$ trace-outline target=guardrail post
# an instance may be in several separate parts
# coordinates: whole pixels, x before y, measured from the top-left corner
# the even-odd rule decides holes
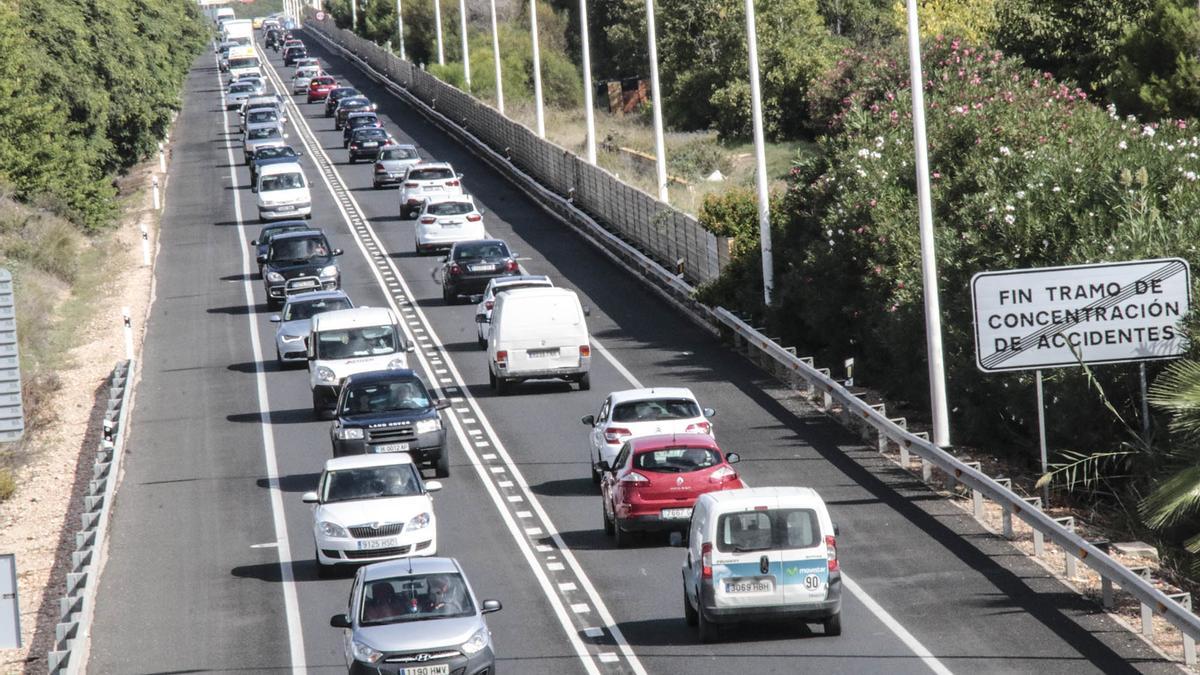
[[[1044,553],[1044,533],[1036,528],[1032,528],[1035,557],[1041,557]],[[1042,501],[1040,497],[1030,497],[1023,499],[1032,507],[1041,510],[1042,506]]]
[[[1069,579],[1075,578],[1076,574],[1076,558],[1069,550],[1063,548],[1065,563],[1065,576]],[[1075,532],[1075,520],[1073,516],[1065,516],[1067,517],[1054,518],[1054,520],[1071,532]]]
[[[900,465],[907,470],[910,461],[909,448],[910,443],[908,441],[904,441],[899,444]]]
[[[1002,536],[1007,539],[1014,539],[1014,534],[1012,516],[1012,512],[1005,504],[1001,504],[1002,510]],[[994,479],[995,482],[1005,487],[1011,491],[1012,487],[1012,483],[1010,478],[999,477]]]

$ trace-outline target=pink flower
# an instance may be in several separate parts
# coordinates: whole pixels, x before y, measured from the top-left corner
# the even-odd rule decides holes
[[[869,202],[869,206],[873,208],[877,205],[877,200],[875,199],[870,199]],[[861,228],[859,228],[859,232],[861,233]]]
[[[936,171],[931,172],[931,177],[936,180],[941,178],[941,174]]]

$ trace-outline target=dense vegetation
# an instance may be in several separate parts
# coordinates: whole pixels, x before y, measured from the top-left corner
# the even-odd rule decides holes
[[[0,109],[0,181],[13,186],[16,198],[49,208],[86,230],[96,230],[110,224],[116,212],[114,176],[150,154],[165,131],[178,104],[182,80],[206,36],[195,2],[183,0],[0,0],[0,95],[6,103]]]

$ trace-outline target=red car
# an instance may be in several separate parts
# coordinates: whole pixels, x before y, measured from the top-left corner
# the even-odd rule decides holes
[[[312,79],[309,84],[307,91],[307,102],[311,103],[324,100],[334,88],[338,87],[338,83],[333,77],[327,76],[319,76]]]
[[[725,454],[712,437],[705,434],[669,434],[637,438],[624,444],[610,467],[606,461],[600,464],[603,519],[606,534],[614,535],[616,545],[621,548],[629,542],[631,532],[668,531],[686,530],[694,504],[700,495],[714,491],[744,488],[743,483],[731,465],[740,459],[736,453]]]

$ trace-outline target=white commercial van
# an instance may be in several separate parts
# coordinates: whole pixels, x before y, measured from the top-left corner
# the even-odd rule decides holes
[[[388,308],[360,307],[317,314],[311,318],[311,335],[308,342],[308,362],[313,409],[319,414],[332,411],[344,380],[350,375],[364,372],[408,368],[407,353],[414,351],[413,345],[407,341],[397,316]]]
[[[308,182],[300,164],[294,161],[276,164],[266,164],[260,168],[254,189],[260,221],[266,221],[283,218],[311,217],[311,196]]]
[[[820,496],[810,487],[762,487],[712,492],[702,495],[695,504],[688,532],[688,554],[682,569],[685,621],[698,628],[701,641],[715,640],[719,624],[748,620],[793,621],[823,624],[825,635],[841,635],[841,579],[836,546],[836,529]]]
[[[554,378],[577,382],[581,391],[590,389],[590,339],[585,319],[585,312],[575,292],[566,289],[552,287],[520,289],[505,293],[497,298],[490,320],[488,343],[489,377],[492,388],[499,394],[504,394],[510,383],[531,379]],[[488,321],[487,315],[476,315],[476,321]]]

